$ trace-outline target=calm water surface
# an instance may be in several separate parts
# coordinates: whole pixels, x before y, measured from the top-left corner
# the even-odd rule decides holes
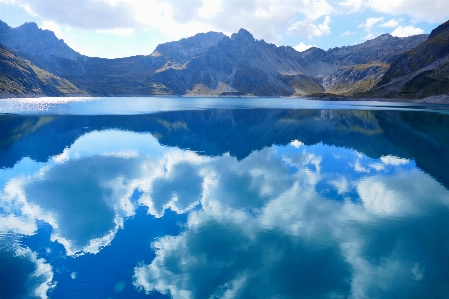
[[[403,104],[326,102],[285,99],[199,99],[169,98],[49,99],[0,100],[0,264],[0,298],[370,298],[449,298],[449,114],[440,106],[412,106]]]

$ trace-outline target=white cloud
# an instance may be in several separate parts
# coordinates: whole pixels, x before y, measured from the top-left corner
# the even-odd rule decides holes
[[[449,240],[449,232],[440,228],[447,223],[449,192],[430,176],[418,170],[392,173],[388,176],[368,176],[357,182],[357,194],[361,201],[355,204],[348,200],[340,202],[325,198],[317,192],[317,183],[323,181],[336,187],[341,194],[348,193],[354,180],[345,174],[331,180],[320,174],[321,169],[333,162],[307,152],[308,147],[295,150],[296,140],[286,147],[276,146],[263,148],[240,160],[227,154],[217,157],[205,157],[193,152],[161,146],[152,135],[110,130],[83,135],[59,157],[37,165],[20,179],[10,180],[0,195],[2,202],[8,209],[17,208],[17,217],[28,215],[51,223],[57,235],[56,240],[68,248],[97,252],[113,238],[126,217],[132,216],[135,206],[128,200],[136,187],[144,194],[139,203],[148,206],[151,215],[160,216],[166,208],[179,213],[189,212],[187,224],[178,236],[165,236],[152,243],[157,254],[151,263],[137,265],[134,274],[134,285],[146,292],[157,291],[168,293],[174,298],[221,297],[237,298],[257,297],[271,297],[317,297],[394,298],[385,287],[393,281],[408,291],[412,282],[426,282],[427,269],[431,269],[437,259],[422,258],[425,264],[416,265],[421,253],[427,258],[437,243],[446,245]],[[73,230],[77,227],[93,229],[97,234],[85,236],[78,231],[66,231],[68,223]],[[404,159],[386,155],[381,162],[402,166]],[[318,277],[317,284],[292,278],[292,273],[302,277]],[[52,285],[49,276],[44,276],[47,289],[42,288],[40,295]],[[432,239],[417,246],[415,242],[425,236]],[[432,209],[438,210],[437,217],[430,219]],[[362,153],[357,153],[357,161],[366,159]],[[432,280],[433,286],[448,284]],[[54,185],[67,189],[58,193]],[[91,212],[91,205],[98,209],[99,213]],[[398,222],[401,229],[391,230]],[[193,208],[200,201],[200,206]]]
[[[303,145],[304,145],[304,143],[296,139],[290,142],[290,144],[296,148],[298,148]],[[309,48],[311,47],[307,46],[305,47],[309,47]]]
[[[115,29],[106,29],[100,30],[102,29],[96,30],[100,33],[113,34],[123,36],[131,36],[135,34],[135,30],[130,28],[119,28]]]
[[[53,31],[58,38],[61,39],[63,38],[63,33],[60,25],[57,24],[53,22],[49,21],[44,21],[42,26],[40,27],[41,29]]]
[[[345,31],[344,33],[340,35],[340,37],[349,36],[355,34],[354,32],[349,31]]]
[[[354,168],[354,169],[356,172],[365,173],[369,173],[370,171],[369,169],[365,167],[361,164],[359,159],[357,159],[355,163],[350,163],[349,165]]]
[[[339,2],[338,5],[343,7],[348,13],[356,12],[362,9],[364,2],[363,0],[345,0],[347,1]]]
[[[406,37],[414,35],[423,34],[424,34],[424,30],[420,28],[415,27],[411,25],[407,26],[400,26],[395,29],[391,34],[394,36],[399,37]]]
[[[326,297],[326,294],[343,295],[348,288],[349,268],[336,243],[329,238],[328,224],[333,217],[324,218],[335,212],[337,203],[329,201],[329,205],[323,205],[323,199],[319,197],[311,186],[296,183],[285,192],[275,196],[257,213],[260,217],[254,217],[235,206],[229,206],[227,197],[215,197],[215,205],[205,205],[203,210],[191,213],[185,231],[177,236],[166,236],[153,243],[157,253],[150,265],[140,265],[135,268],[134,285],[139,289],[149,293],[155,290],[175,298],[216,297],[220,298],[275,297],[297,297],[301,293],[312,294],[317,297]],[[288,269],[293,269],[298,276],[312,275],[318,278],[319,284],[304,282],[307,280],[288,279],[291,273]],[[171,260],[177,265],[176,269],[167,267],[167,259]],[[316,244],[315,249],[309,251],[305,244]],[[321,220],[311,223],[309,218]],[[260,188],[264,184],[257,184],[255,188]],[[224,193],[212,193],[217,196]],[[293,256],[288,254],[295,251]],[[203,277],[208,277],[206,282]]]
[[[319,0],[313,1],[306,1],[303,3],[304,7],[303,9],[304,9],[302,13],[308,18],[313,19],[311,20],[316,20],[323,16],[328,16],[333,13],[334,13],[334,9],[332,5],[325,0]]]
[[[357,189],[366,209],[374,213],[385,216],[391,215],[400,216],[404,216],[409,214],[422,212],[423,206],[426,202],[431,197],[434,202],[441,204],[447,204],[449,201],[449,195],[446,189],[428,175],[418,170],[414,170],[406,172],[400,172],[393,176],[376,176],[365,178],[358,182]]]
[[[322,24],[316,24],[317,19],[334,14],[334,7],[326,0],[300,0],[296,1],[256,0],[239,1],[227,0],[216,1],[212,0],[179,1],[173,0],[150,0],[144,1],[122,0],[113,1],[99,0],[64,1],[50,1],[14,0],[15,4],[27,9],[31,13],[60,26],[65,25],[72,27],[91,30],[103,30],[99,32],[125,33],[129,34],[131,29],[135,31],[150,29],[162,32],[173,38],[190,36],[199,32],[214,31],[220,31],[229,34],[236,32],[241,28],[247,29],[258,39],[262,38],[274,43],[280,39],[279,31],[284,31],[293,24],[301,25],[301,29],[308,28],[305,36],[315,36],[328,33],[328,20]]]
[[[310,48],[315,47],[317,46],[315,45],[307,45],[303,42],[299,42],[301,43],[293,47],[296,51],[301,52],[302,52]],[[298,143],[293,143],[292,141],[292,145],[296,146],[294,147],[298,147],[300,146],[296,144]],[[296,140],[295,140],[295,142],[300,142]]]
[[[423,279],[424,278],[423,269],[421,269],[419,263],[415,263],[411,271],[414,276],[415,276],[415,280],[419,281]]]
[[[364,29],[364,30],[367,34],[361,39],[366,40],[370,40],[376,38],[379,34],[372,31],[374,26],[379,26],[380,23],[384,21],[384,18],[382,17],[377,18],[373,17],[369,17],[371,18],[367,18],[365,22],[359,25],[358,27]]]
[[[50,239],[63,244],[68,255],[77,255],[85,253],[96,253],[111,242],[119,228],[123,226],[124,218],[134,215],[135,206],[130,200],[131,195],[139,185],[139,175],[149,167],[153,174],[158,174],[152,166],[155,156],[159,157],[168,150],[164,148],[149,134],[140,134],[116,131],[90,132],[80,138],[69,148],[65,149],[62,154],[51,159],[45,164],[33,162],[35,165],[28,166],[28,172],[19,179],[10,179],[0,193],[1,206],[14,213],[5,216],[0,216],[2,220],[0,230],[31,235],[35,233],[37,220],[45,221],[54,228]],[[74,170],[78,175],[75,181],[68,169]],[[97,171],[86,171],[90,167],[94,167]]]
[[[419,21],[427,21],[433,23],[440,23],[449,19],[449,11],[447,8],[447,0],[434,0],[430,1],[414,0],[391,0],[387,1],[381,0],[371,0],[366,3],[366,7],[370,8],[376,11],[393,15],[407,15]]]
[[[339,194],[342,194],[348,192],[350,188],[350,184],[348,180],[344,177],[341,178],[337,180],[334,180],[329,183],[334,186],[335,186]]]
[[[430,1],[416,0],[391,0],[387,1],[383,0],[346,0],[338,2],[339,6],[347,10],[348,13],[361,12],[366,12],[367,9],[386,14],[397,16],[406,15],[418,21],[426,21],[432,23],[441,23],[449,19],[449,12],[447,9],[447,0],[434,0]]]
[[[381,163],[373,163],[369,165],[369,167],[375,169],[376,171],[380,171],[385,169],[385,165]]]
[[[28,247],[23,246],[20,241],[11,243],[9,241],[6,247],[0,235],[0,264],[9,266],[6,268],[3,267],[3,271],[9,271],[12,279],[8,279],[6,283],[2,281],[2,295],[6,294],[7,298],[31,298],[48,299],[51,291],[55,287],[57,282],[52,281],[54,275],[52,266],[42,258],[38,258],[37,253],[33,251]]]
[[[47,1],[17,0],[13,2],[34,14],[41,17],[45,20],[61,25],[67,25],[84,29],[110,29],[134,27],[138,25],[134,17],[134,10],[130,2],[122,1],[115,1],[113,2],[101,0],[61,1]]]
[[[290,25],[288,29],[288,31],[292,34],[310,37],[319,36],[323,35],[330,34],[331,30],[330,25],[331,20],[330,16],[326,16],[322,23],[320,24],[314,24],[313,25],[312,20],[308,19],[301,21],[296,22]]]
[[[424,282],[425,271],[434,262],[426,258],[434,245],[423,245],[412,253],[416,239],[425,235],[429,237],[428,231],[440,230],[440,223],[446,223],[447,212],[428,223],[428,209],[441,209],[440,205],[449,199],[448,191],[429,176],[416,170],[395,175],[367,177],[358,183],[357,190],[363,204],[353,204],[348,201],[341,203],[326,199],[317,194],[314,185],[303,184],[299,180],[279,194],[268,197],[256,215],[246,212],[230,201],[224,192],[205,192],[203,209],[190,213],[185,230],[179,236],[166,236],[152,243],[157,255],[150,264],[139,264],[134,271],[134,286],[147,293],[157,291],[177,298],[216,297],[225,299],[227,295],[237,298],[247,298],[249,293],[257,297],[300,297],[304,293],[312,294],[316,297],[327,297],[329,287],[333,295],[360,298],[383,297],[394,298],[394,289],[391,285],[392,281],[404,290],[413,290],[416,282]],[[317,275],[330,284],[301,284],[301,280],[288,280],[294,272],[297,276]],[[226,163],[234,171],[249,171],[250,164],[241,165]],[[401,216],[400,230],[392,230]],[[333,284],[339,281],[352,281],[351,285]],[[449,233],[444,233],[444,241],[449,240]],[[253,187],[260,188],[265,184],[261,182]],[[430,285],[419,285],[420,289],[425,289]],[[418,264],[416,260],[424,261],[428,264]],[[326,271],[321,267],[328,267],[334,271]],[[436,284],[446,284],[443,278]],[[434,195],[429,203],[429,193]],[[261,158],[255,152],[253,158]],[[425,225],[425,230],[416,229]],[[273,158],[272,150],[266,149],[270,153]],[[313,272],[318,268],[324,271]],[[323,262],[326,256],[331,258]],[[434,237],[441,241],[439,235]],[[205,283],[204,276],[209,278]],[[213,183],[210,188],[217,187]]]
[[[377,35],[371,32],[369,33],[361,39],[365,40],[371,40],[377,37]]]
[[[403,192],[397,192],[398,186],[391,186],[386,180],[379,180],[379,178],[368,178],[358,182],[357,189],[359,194],[363,202],[365,208],[370,212],[381,215],[404,214],[410,213],[411,205],[407,198],[403,196]]]
[[[329,154],[322,159],[307,152],[311,147],[294,148],[301,142],[296,140],[286,146],[265,147],[240,160],[227,154],[216,157],[205,157],[192,152],[161,146],[152,135],[109,130],[83,135],[60,156],[45,163],[35,163],[39,167],[22,176],[24,181],[10,181],[1,203],[13,208],[15,200],[7,195],[16,194],[17,205],[34,204],[49,213],[21,210],[43,220],[48,216],[60,242],[67,241],[66,248],[96,252],[109,242],[126,217],[132,215],[134,207],[128,200],[132,191],[138,188],[152,205],[157,217],[167,208],[179,213],[189,212],[188,221],[179,235],[162,237],[154,242],[155,258],[149,265],[141,264],[135,268],[134,284],[149,293],[154,290],[169,293],[174,298],[222,297],[247,298],[250,291],[254,297],[373,298],[390,298],[394,296],[376,296],[391,290],[386,286],[393,281],[408,291],[410,282],[425,282],[432,265],[429,259],[421,259],[420,253],[427,257],[433,253],[435,244],[447,244],[447,233],[440,228],[447,220],[448,191],[431,177],[418,170],[392,173],[387,176],[370,176],[358,181],[356,191],[361,200],[355,204],[350,200],[359,198],[351,192],[354,172],[344,167],[336,167],[342,176],[330,178],[320,174],[320,165],[324,172],[329,170],[327,166],[338,166]],[[319,195],[317,181],[334,185],[340,193],[352,198],[339,202]],[[98,233],[85,237],[77,230],[74,234],[67,231],[64,217],[73,230],[79,227]],[[383,156],[381,162],[399,166],[406,163],[403,158]],[[296,274],[301,277],[318,277],[318,284],[296,279]],[[331,149],[327,154],[337,152],[344,156],[348,149]],[[357,153],[357,160],[373,162],[361,153]],[[91,237],[108,237],[98,245]],[[424,235],[428,242],[413,246]],[[320,154],[330,148],[319,145]],[[92,204],[100,213],[91,212]],[[202,203],[195,209],[191,209],[198,202]],[[433,233],[440,230],[443,235]]]
[[[180,213],[185,213],[198,205],[205,192],[209,190],[208,198],[216,198],[223,194],[229,194],[228,204],[232,206],[241,205],[240,199],[245,200],[245,205],[256,209],[262,207],[269,197],[276,196],[284,189],[291,185],[297,176],[293,174],[289,180],[284,177],[290,166],[299,167],[304,164],[312,164],[319,170],[320,159],[311,155],[299,153],[287,155],[288,161],[284,161],[273,149],[269,148],[253,154],[241,161],[227,155],[214,159],[200,156],[192,152],[162,147],[152,135],[110,130],[98,132],[94,131],[80,137],[61,154],[52,158],[46,163],[32,163],[31,172],[25,172],[20,179],[7,179],[5,187],[0,194],[2,208],[15,213],[0,216],[2,220],[0,227],[1,231],[33,235],[37,229],[36,220],[42,220],[54,227],[50,240],[59,242],[65,247],[67,256],[76,256],[88,253],[97,253],[104,247],[109,245],[119,229],[123,227],[126,218],[134,215],[136,204],[130,201],[131,196],[136,188],[143,193],[137,203],[148,207],[148,213],[160,218],[167,209]],[[307,177],[312,181],[316,181],[313,174],[308,173]],[[207,189],[205,185],[214,186],[214,189]],[[78,173],[75,181],[73,177],[73,172]]]
[[[27,283],[29,284],[34,281],[34,285],[32,285],[32,290],[30,295],[38,298],[47,299],[49,291],[55,287],[57,282],[53,282],[53,275],[54,275],[52,266],[46,262],[43,258],[38,258],[36,253],[26,248],[26,253],[30,257],[31,261],[35,263],[36,267],[34,271],[31,274]]]
[[[400,22],[399,21],[395,19],[392,19],[380,25],[382,27],[389,28],[393,28],[399,26]]]
[[[359,28],[362,28],[369,32],[372,28],[375,25],[381,22],[383,22],[384,18],[382,17],[377,18],[373,17],[369,17],[371,18],[366,19],[365,23],[363,23],[359,25]]]
[[[409,163],[409,160],[404,158],[397,157],[395,156],[390,155],[386,156],[382,156],[380,159],[384,164],[388,165],[392,165],[396,166],[399,165],[403,165]]]

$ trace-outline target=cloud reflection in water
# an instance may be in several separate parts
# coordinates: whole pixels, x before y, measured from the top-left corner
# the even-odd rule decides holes
[[[191,151],[162,146],[152,135],[115,130],[90,132],[82,136],[61,154],[42,164],[24,158],[18,165],[24,166],[21,174],[2,169],[5,186],[1,193],[1,231],[27,235],[35,235],[40,220],[52,225],[52,240],[62,243],[68,256],[78,256],[88,253],[96,254],[113,241],[118,231],[126,227],[126,220],[134,216],[139,205],[147,207],[150,215],[161,218],[168,209],[180,214],[188,213],[188,221],[179,235],[161,237],[153,242],[156,256],[150,263],[140,263],[134,270],[134,287],[148,293],[156,291],[178,298],[368,298],[426,297],[442,298],[449,293],[449,268],[440,266],[449,264],[448,191],[430,176],[411,166],[408,160],[385,156],[379,159],[368,159],[362,154],[346,148],[343,158],[332,155],[334,148],[322,145],[308,146],[297,142],[284,146],[270,146],[254,152],[240,161],[228,154],[213,157],[203,156]],[[349,166],[340,173],[332,173],[329,166],[342,161],[348,165],[357,165],[370,172],[361,172]],[[322,188],[329,188],[344,198],[341,202],[328,197]],[[142,193],[138,200],[131,200],[136,189]]]

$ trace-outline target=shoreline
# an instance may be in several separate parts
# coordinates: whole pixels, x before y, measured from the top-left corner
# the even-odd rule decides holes
[[[356,102],[361,101],[372,101],[383,102],[402,103],[406,103],[413,104],[411,103],[422,104],[449,104],[449,94],[444,94],[442,95],[437,95],[424,98],[420,99],[415,99],[393,98],[371,98],[355,97],[347,96],[349,97],[341,96],[307,96],[306,99],[313,99],[325,101],[352,101]]]
[[[198,95],[194,96],[190,95],[124,95],[102,95],[80,94],[69,94],[62,96],[54,96],[42,94],[15,94],[5,93],[0,95],[0,99],[42,98],[47,98],[51,97],[58,98],[83,97],[93,97],[91,98],[100,97],[104,98],[113,97],[155,97],[166,98],[170,97],[193,98],[278,98],[284,98],[313,100],[326,101],[347,101],[359,102],[362,101],[374,101],[381,102],[426,104],[449,104],[449,94],[437,95],[419,99],[389,98],[368,98],[347,96],[331,95],[318,95],[320,96],[306,95],[304,97],[284,96],[255,96],[251,95],[237,96]]]

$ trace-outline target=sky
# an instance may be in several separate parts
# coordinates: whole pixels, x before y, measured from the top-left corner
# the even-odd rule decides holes
[[[0,19],[12,27],[17,27],[26,22],[36,22],[40,28],[53,31],[58,38],[62,39],[72,48],[82,54],[93,57],[113,58],[151,54],[158,44],[181,39],[201,32],[216,31],[230,35],[243,28],[252,33],[256,39],[282,46],[292,46],[300,52],[314,46],[324,49],[358,44],[386,33],[401,37],[431,32],[435,27],[449,19],[449,11],[446,0],[281,0],[97,0],[0,0]]]

